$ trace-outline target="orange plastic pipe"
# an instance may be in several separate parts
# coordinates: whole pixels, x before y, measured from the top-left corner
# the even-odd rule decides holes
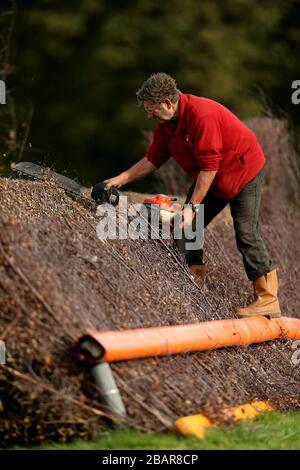
[[[300,319],[285,317],[271,320],[265,317],[255,317],[257,318],[234,319],[210,321],[192,324],[173,326],[168,326],[120,331],[92,332],[82,337],[79,343],[80,350],[86,359],[109,362],[154,356],[158,356],[220,348],[231,346],[239,346],[279,339],[300,339]]]

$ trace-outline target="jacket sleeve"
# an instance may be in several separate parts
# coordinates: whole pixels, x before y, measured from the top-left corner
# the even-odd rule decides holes
[[[164,132],[162,129],[160,124],[157,124],[153,134],[153,141],[149,146],[146,153],[146,158],[158,168],[164,164],[171,156],[166,139]]]
[[[222,136],[220,127],[220,123],[216,115],[207,115],[200,118],[195,118],[192,128],[194,147],[194,157],[198,164],[201,171],[218,171],[222,159],[221,150],[223,146]]]

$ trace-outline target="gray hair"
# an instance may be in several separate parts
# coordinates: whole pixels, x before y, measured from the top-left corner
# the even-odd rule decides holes
[[[156,104],[161,104],[165,99],[169,99],[174,103],[178,101],[180,92],[177,88],[176,81],[170,76],[163,72],[159,72],[151,75],[142,85],[142,87],[138,90],[136,94],[138,101],[140,104],[145,101],[150,101]]]

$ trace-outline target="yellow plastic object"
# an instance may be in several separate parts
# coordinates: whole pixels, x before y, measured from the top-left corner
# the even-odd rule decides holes
[[[226,408],[222,410],[223,415],[227,418],[231,418],[235,421],[240,421],[255,418],[259,413],[272,411],[274,409],[268,402],[260,401],[255,401],[250,403],[241,405],[237,407]]]
[[[192,436],[196,437],[200,439],[204,439],[206,429],[212,426],[211,421],[203,415],[199,414],[197,415],[188,416],[180,418],[175,421],[175,429],[182,434],[186,436]]]
[[[183,435],[196,437],[204,440],[206,429],[211,427],[213,424],[208,418],[201,414],[197,414],[180,418],[175,421],[175,429]],[[260,413],[273,411],[274,409],[268,402],[260,401],[256,401],[249,403],[234,407],[226,408],[222,410],[222,413],[227,419],[230,418],[237,422],[240,421],[254,418]]]

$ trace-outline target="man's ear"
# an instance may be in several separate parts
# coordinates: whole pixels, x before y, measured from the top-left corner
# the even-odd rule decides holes
[[[173,104],[171,100],[168,98],[167,97],[164,101],[164,102],[167,106],[168,109],[171,109]]]

